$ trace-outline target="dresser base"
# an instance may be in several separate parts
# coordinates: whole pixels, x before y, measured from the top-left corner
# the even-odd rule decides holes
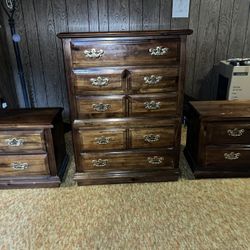
[[[133,183],[154,182],[177,181],[179,177],[179,170],[177,169],[171,169],[171,170],[137,171],[115,171],[103,172],[105,171],[99,172],[77,173],[75,174],[74,179],[78,184],[79,185],[87,185],[110,184]]]

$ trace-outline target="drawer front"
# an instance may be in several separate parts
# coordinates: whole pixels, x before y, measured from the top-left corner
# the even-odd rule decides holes
[[[109,96],[107,97],[103,96],[93,97],[95,96],[92,96],[88,97],[76,97],[76,104],[78,116],[78,118],[95,118],[116,117],[122,117],[126,116],[126,101],[124,96]]]
[[[174,157],[173,152],[158,152],[160,151],[154,152],[150,151],[148,152],[139,153],[129,152],[125,152],[121,153],[117,152],[112,152],[100,154],[85,153],[81,155],[80,164],[78,171],[96,170],[115,169],[137,169],[160,168],[174,168]]]
[[[125,79],[123,76],[123,70],[116,70],[105,68],[100,69],[96,68],[97,69],[79,70],[73,70],[72,75],[72,81],[74,85],[74,89],[76,94],[88,94],[92,95],[105,94],[110,94],[110,90],[114,94],[120,94],[125,92],[126,88],[126,84]]]
[[[46,151],[43,131],[0,131],[0,153],[25,152],[32,151],[44,152]]]
[[[112,41],[103,41],[99,42],[93,41],[89,42],[85,41],[74,40],[71,42],[72,58],[73,67],[76,68],[83,67],[104,66],[119,66],[132,65],[171,64],[175,64],[179,63],[180,53],[180,40],[176,39],[158,39],[156,40],[144,40],[138,41],[134,40]]]
[[[46,153],[41,155],[0,155],[0,176],[18,176],[37,175],[47,175],[49,174],[48,161]]]
[[[175,137],[175,128],[173,127],[165,127],[163,128],[141,128],[143,129],[137,128],[133,128],[129,130],[129,135],[130,140],[131,148],[144,148],[165,147],[174,147]]]
[[[206,143],[209,144],[245,144],[250,145],[250,124],[238,123],[232,123],[228,124],[222,123],[214,123],[212,124],[208,124],[207,126],[207,130]]]
[[[129,97],[129,111],[131,116],[145,115],[152,116],[167,116],[176,115],[178,110],[177,109],[177,98],[176,94],[171,94],[167,95],[149,95],[145,96],[141,95],[134,95]]]
[[[79,130],[78,132],[80,143],[80,150],[82,151],[86,151],[90,150],[94,151],[99,150],[108,150],[125,149],[126,147],[126,130],[124,129],[111,129],[109,130]]]
[[[173,67],[168,68],[164,67],[166,68],[161,68],[139,69],[134,69],[130,70],[129,85],[129,92],[132,93],[158,93],[178,91],[178,68]]]
[[[205,152],[205,166],[208,167],[223,167],[228,168],[233,167],[237,168],[238,167],[249,167],[250,157],[250,148],[229,148],[223,149],[213,148],[207,148]]]

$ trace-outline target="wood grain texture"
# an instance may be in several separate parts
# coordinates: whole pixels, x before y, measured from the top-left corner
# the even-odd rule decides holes
[[[90,32],[94,32],[99,31],[99,26],[98,7],[98,0],[87,0],[88,6],[88,12],[89,26],[89,30]]]
[[[159,29],[159,22],[160,4],[160,0],[154,0],[156,1],[148,0],[143,0],[143,30],[155,30]]]
[[[98,0],[98,10],[99,26],[99,31],[109,31],[109,26],[108,9],[108,0]]]
[[[171,24],[172,6],[172,1],[170,0],[160,0],[160,4],[159,23],[159,29],[162,30],[170,29]]]
[[[130,0],[129,3],[130,11],[129,26],[129,30],[142,30],[143,16],[143,0]]]

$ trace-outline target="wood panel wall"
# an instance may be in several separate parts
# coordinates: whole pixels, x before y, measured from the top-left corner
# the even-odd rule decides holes
[[[57,32],[74,31],[106,31],[172,29],[190,28],[194,30],[193,35],[188,38],[187,47],[187,68],[186,93],[195,97],[201,96],[203,92],[213,94],[214,88],[212,73],[216,64],[223,59],[231,57],[250,57],[250,0],[191,0],[190,13],[190,18],[176,19],[171,18],[172,0],[55,0],[20,0],[16,16],[17,24],[17,31],[22,37],[21,48],[26,80],[28,85],[29,93],[33,106],[63,106],[68,114],[68,103],[64,72],[62,49],[60,41],[56,36]],[[9,36],[8,43],[19,100],[20,104],[23,105],[20,90],[11,41]],[[9,32],[7,20],[3,24],[7,32]]]

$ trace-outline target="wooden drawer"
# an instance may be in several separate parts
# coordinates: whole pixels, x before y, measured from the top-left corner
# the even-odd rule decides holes
[[[128,80],[129,82],[129,93],[157,93],[170,92],[177,91],[178,89],[178,79],[179,69],[176,67],[172,67],[156,68],[150,67],[152,68],[131,69],[129,70],[130,74],[130,76]]]
[[[36,152],[34,151],[41,152],[45,152],[46,150],[44,139],[44,135],[43,131],[39,130],[41,131],[0,131],[0,153],[16,153],[21,152],[19,153],[26,152]]]
[[[19,176],[38,175],[48,175],[49,173],[48,162],[47,155],[46,154],[43,154],[39,155],[0,155],[0,176]]]
[[[133,95],[129,96],[129,110],[130,116],[146,115],[153,116],[169,116],[176,115],[177,113],[177,97],[176,93],[172,93],[174,94],[169,94],[147,95]]]
[[[244,148],[238,147],[232,148],[226,147],[228,148],[222,148],[222,149],[217,147],[211,148],[207,147],[205,151],[205,162],[204,166],[207,167],[213,167],[215,168],[220,167],[230,169],[230,167],[236,167],[234,168],[241,167],[249,167],[250,157],[250,148]]]
[[[179,63],[180,39],[175,39],[139,40],[141,41],[129,39],[131,40],[115,41],[89,41],[73,40],[71,41],[72,59],[73,67],[76,68],[82,67],[105,66],[145,65],[149,65],[156,64],[160,65],[165,64],[175,64]]]
[[[122,117],[126,116],[126,104],[125,97],[123,96],[95,96],[83,97],[77,96],[76,99],[76,104],[78,116],[78,118],[91,118],[118,117]]]
[[[126,147],[126,130],[124,129],[111,129],[107,130],[79,130],[77,134],[80,144],[80,151],[89,151],[94,150],[92,151],[101,150],[112,150],[125,149]]]
[[[82,94],[86,95],[87,94],[92,95],[105,94],[109,95],[112,90],[112,94],[120,94],[125,92],[126,88],[126,81],[124,77],[123,71],[122,69],[102,68],[93,68],[89,69],[73,70],[72,75],[72,80],[74,88],[76,94]]]
[[[78,171],[95,170],[116,169],[135,169],[158,168],[174,168],[174,156],[172,151],[162,151],[157,151],[135,152],[129,151],[119,152],[95,153],[85,153],[81,154],[80,161],[80,165]]]
[[[130,147],[134,149],[137,148],[141,148],[168,147],[174,147],[175,137],[175,130],[174,126],[170,126],[172,127],[151,128],[141,128],[143,129],[137,128],[133,128],[129,129]]]
[[[206,129],[206,143],[209,144],[243,144],[250,145],[250,124],[248,123],[237,122],[227,123],[221,123],[217,122],[219,123],[211,123],[207,124]]]

